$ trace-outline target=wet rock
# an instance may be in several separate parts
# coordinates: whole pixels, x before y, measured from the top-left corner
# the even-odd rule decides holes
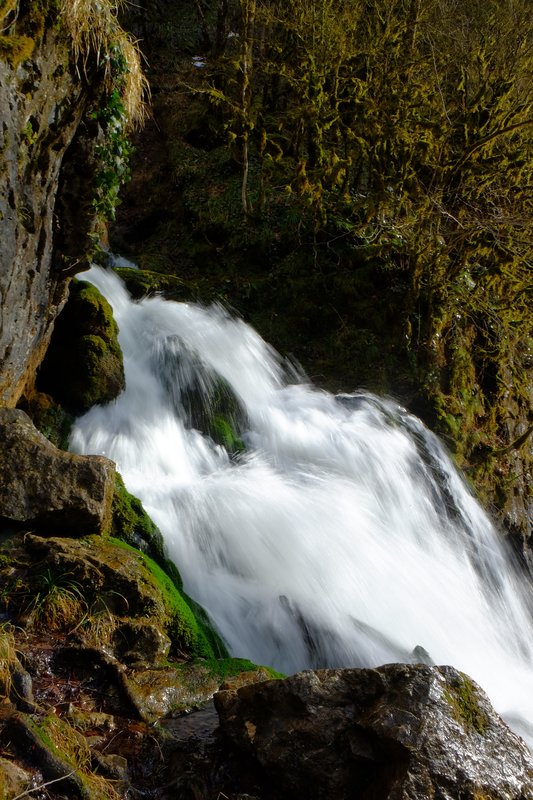
[[[29,673],[26,671],[17,658],[14,662],[11,668],[11,686],[10,699],[19,710],[29,713],[34,713],[37,709],[33,695],[33,690],[32,679]]]
[[[125,674],[124,679],[128,694],[142,720],[153,721],[173,715],[181,715],[204,706],[222,686],[239,686],[243,684],[267,680],[271,674],[264,668],[259,667],[255,670],[248,670],[233,676],[224,681],[219,672],[220,662],[215,661],[207,662],[198,661],[155,669],[134,669]],[[178,716],[178,720],[164,725],[168,729],[172,729],[174,733],[183,726],[183,716]]]
[[[107,731],[111,731],[115,729],[116,725],[114,716],[106,713],[94,711],[88,711],[81,709],[70,703],[68,708],[67,717],[70,723],[79,731],[84,732],[99,729]]]
[[[27,415],[20,410],[0,408],[0,472],[2,479],[0,486],[0,517],[16,523],[30,524],[44,531],[50,530],[65,531],[74,537],[103,532],[110,524],[111,507],[115,470],[113,462],[101,456],[79,456],[59,450],[37,431]]]
[[[160,663],[168,657],[172,641],[157,626],[143,621],[129,621],[118,626],[113,633],[113,646],[116,657],[125,663],[148,663],[152,665]]]
[[[522,800],[533,795],[533,761],[529,750],[495,713],[486,695],[471,680],[451,667],[391,664],[375,669],[349,670],[321,670],[304,672],[281,681],[273,681],[218,693],[214,697],[224,736],[240,751],[245,765],[252,763],[261,768],[266,780],[272,781],[280,796],[304,799],[323,798],[373,800],[426,800],[431,797],[447,800],[481,800]]]
[[[125,783],[128,779],[128,762],[126,758],[117,754],[110,754],[106,755],[95,750],[93,753],[93,760],[101,773],[111,779],[120,781]]]

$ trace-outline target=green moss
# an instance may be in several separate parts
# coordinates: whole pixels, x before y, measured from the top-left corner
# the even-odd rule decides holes
[[[130,293],[134,299],[140,299],[144,297],[160,293],[164,294],[167,299],[180,300],[190,300],[191,296],[191,287],[184,281],[178,277],[163,274],[149,270],[128,268],[116,268],[115,271],[120,278],[124,281]]]
[[[208,667],[212,674],[216,675],[221,679],[226,679],[240,674],[244,672],[252,672],[260,669],[265,671],[266,679],[282,679],[286,676],[270,667],[255,664],[247,659],[237,658],[224,658],[213,660],[208,662]]]
[[[182,591],[182,580],[178,569],[174,563],[167,558],[161,533],[146,512],[140,500],[127,490],[121,476],[117,472],[115,480],[115,487],[112,505],[112,519],[110,531],[110,535],[145,553],[155,561],[171,579],[178,590]]]
[[[153,559],[122,541],[115,539],[110,539],[112,543],[118,546],[138,553],[144,566],[151,575],[161,594],[168,616],[167,631],[175,647],[191,656],[213,659],[219,655],[227,655],[227,651],[220,638],[209,623],[205,612],[198,614],[199,607],[185,595],[181,593],[171,578]],[[195,608],[193,612],[191,605]]]
[[[162,543],[161,534],[144,509],[140,500],[128,492],[121,476],[117,473],[115,480],[115,487],[112,505],[112,512],[111,535],[141,550],[146,550],[147,545],[162,554]]]
[[[225,417],[217,414],[213,419],[210,427],[212,432],[213,438],[227,450],[231,454],[239,453],[245,451],[245,446],[243,441],[239,436],[231,422]]]
[[[478,698],[478,693],[474,684],[469,677],[460,672],[460,677],[459,681],[444,692],[444,696],[452,711],[453,716],[460,725],[469,733],[475,732],[483,736],[487,729],[489,721],[487,715],[480,706]]]
[[[26,36],[0,36],[0,58],[8,63],[12,68],[16,68],[22,63],[30,58],[33,52],[35,45],[35,40]]]
[[[185,711],[191,708],[191,698],[197,698],[197,702],[202,703],[226,682],[237,686],[264,681],[283,678],[284,676],[268,667],[257,665],[247,659],[233,658],[220,658],[222,659],[196,660],[172,665],[177,674],[177,681],[185,691],[186,703],[176,705],[175,711]]]
[[[69,299],[71,314],[80,314],[78,325],[80,331],[87,331],[88,327],[107,340],[115,339],[118,330],[111,307],[95,286],[83,280],[74,280],[71,286],[71,294]]]
[[[0,20],[3,20],[8,13],[15,10],[17,5],[17,0],[0,0]]]
[[[57,757],[61,757],[62,755],[51,739],[46,729],[45,725],[39,725],[29,717],[25,717],[25,723],[27,726],[50,752]]]
[[[102,777],[95,774],[92,768],[91,755],[90,749],[86,739],[67,722],[54,714],[48,714],[37,722],[25,715],[24,724],[51,757],[43,758],[54,771],[63,771],[67,766],[72,768],[71,772],[66,775],[67,780],[74,772],[75,774],[69,789],[86,800],[118,800],[118,796],[112,784]]]
[[[112,314],[111,306],[95,287],[83,281],[74,281],[71,285],[69,300],[57,321],[52,340],[38,377],[38,388],[50,394],[60,405],[77,414],[87,410],[93,405],[110,402],[124,389],[124,375],[122,355],[118,341],[118,328]]]

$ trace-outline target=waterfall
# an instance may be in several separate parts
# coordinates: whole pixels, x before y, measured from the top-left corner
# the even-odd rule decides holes
[[[414,417],[394,402],[364,393],[334,396],[305,383],[250,327],[221,308],[171,302],[155,297],[133,302],[117,277],[96,267],[84,276],[98,287],[111,303],[119,326],[126,373],[126,391],[110,405],[94,407],[75,423],[70,446],[76,452],[104,454],[116,462],[129,490],[138,496],[163,534],[169,555],[180,568],[186,591],[205,608],[232,654],[270,665],[286,673],[317,666],[372,666],[394,661],[429,661],[452,665],[472,676],[487,692],[498,711],[533,743],[533,624],[524,578],[518,575],[500,537],[455,470],[439,440]],[[213,415],[225,412],[226,448],[213,431]]]

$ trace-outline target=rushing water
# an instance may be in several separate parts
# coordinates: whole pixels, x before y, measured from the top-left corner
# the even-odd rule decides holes
[[[115,275],[94,267],[85,277],[97,285],[113,306],[125,360],[126,390],[113,404],[91,409],[75,426],[70,446],[77,452],[105,454],[116,462],[130,491],[138,496],[164,535],[169,554],[180,568],[187,592],[204,606],[233,654],[275,666],[286,673],[313,666],[369,666],[394,661],[431,660],[467,671],[487,692],[495,705],[532,743],[533,703],[533,624],[526,594],[510,560],[484,512],[471,496],[436,437],[397,404],[365,394],[333,396],[305,384],[287,371],[279,356],[248,326],[218,307],[206,308],[154,298],[133,302]],[[230,454],[207,434],[209,411],[224,392],[233,397],[233,413],[238,408],[244,452]]]

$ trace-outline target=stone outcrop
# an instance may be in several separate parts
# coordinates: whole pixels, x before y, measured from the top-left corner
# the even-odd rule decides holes
[[[99,456],[80,456],[59,450],[36,430],[28,416],[21,410],[0,408],[0,472],[2,479],[0,486],[0,518],[15,523],[37,527],[44,530],[65,531],[74,536],[81,536],[106,530],[110,523],[112,497],[114,488],[115,466],[109,459]]]
[[[111,306],[95,287],[84,281],[75,280],[71,283],[68,301],[59,317],[47,352],[38,377],[38,386],[53,397],[57,403],[75,413],[82,413],[94,405],[111,401],[124,389],[125,381],[122,355],[118,342],[118,327],[113,317]]]
[[[266,680],[274,674],[240,659],[216,658],[197,628],[205,623],[197,621],[171,578],[140,552],[118,541],[98,535],[75,539],[3,532],[0,567],[0,717],[0,799],[33,792],[40,784],[66,777],[46,790],[50,800],[66,796],[95,800],[143,796],[171,800],[179,796],[200,798],[197,794],[178,794],[178,783],[203,760],[194,757],[200,736],[213,743],[217,719],[210,697],[226,682]],[[216,776],[215,755],[209,750],[206,770],[214,773],[209,799],[225,790]],[[194,714],[194,709],[208,702],[208,707]]]
[[[66,278],[53,269],[52,260],[56,196],[62,160],[75,134],[83,108],[81,104],[81,85],[74,89],[68,66],[68,51],[49,35],[45,44],[37,50],[34,58],[16,69],[0,60],[0,127],[3,138],[2,165],[0,171],[0,218],[2,222],[2,239],[0,249],[0,301],[2,308],[0,332],[0,403],[14,405],[20,396],[31,372],[35,370],[47,347],[54,319],[64,302],[66,294]]]
[[[245,770],[251,763],[260,768],[264,783],[272,786],[269,796],[312,799],[359,800],[459,800],[523,800],[533,796],[533,759],[525,745],[494,712],[486,695],[468,677],[450,667],[393,664],[375,669],[307,671],[281,681],[272,681],[218,693],[214,696],[223,734],[241,753]]]
[[[77,69],[68,37],[55,18],[54,4],[24,4],[13,16],[14,3],[0,4],[0,25],[3,44],[24,45],[19,56],[0,49],[0,273],[0,405],[14,406],[33,376],[46,351],[55,319],[65,302],[69,276],[84,268],[83,258],[89,246],[91,232],[95,230],[95,212],[92,204],[96,166],[95,150],[101,137],[98,124],[88,117],[87,111],[102,89],[103,74],[94,74],[89,81],[82,69]]]

